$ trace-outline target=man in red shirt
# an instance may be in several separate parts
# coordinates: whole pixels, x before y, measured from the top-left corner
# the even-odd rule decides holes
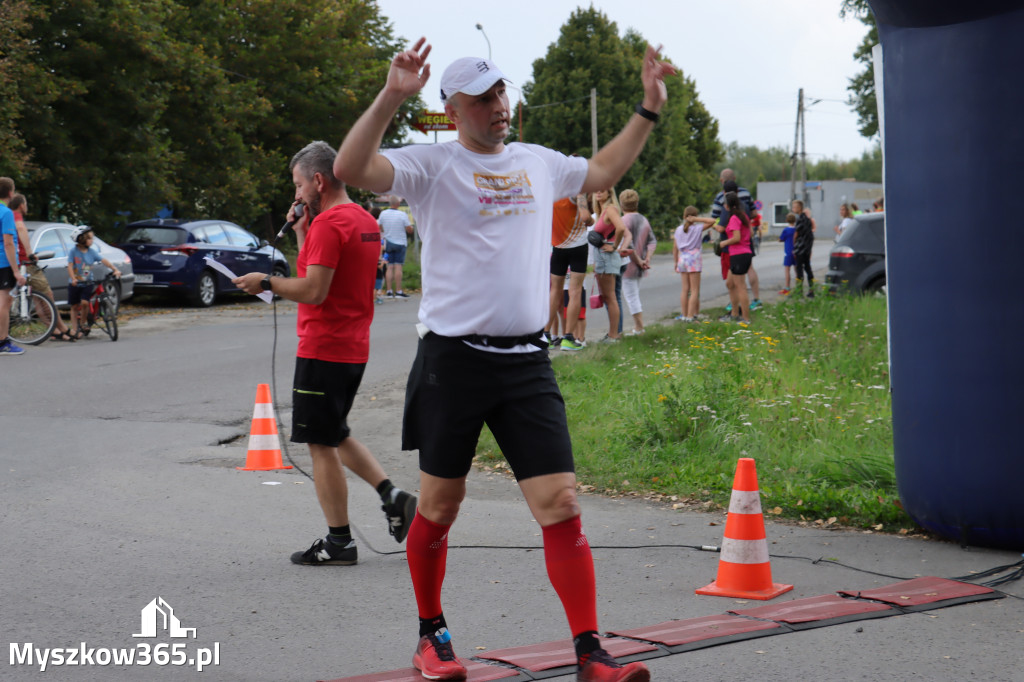
[[[294,553],[290,560],[301,565],[356,565],[357,547],[351,536],[347,507],[348,492],[344,466],[378,490],[391,532],[397,542],[403,542],[415,514],[417,498],[393,485],[379,463],[365,446],[350,436],[347,420],[369,356],[369,333],[374,311],[372,292],[380,248],[379,228],[372,216],[348,197],[344,184],[334,176],[332,168],[336,153],[325,141],[309,143],[292,158],[290,168],[296,189],[295,202],[288,214],[300,248],[295,279],[253,272],[232,280],[241,289],[253,295],[265,290],[298,303],[297,333],[299,337],[293,391],[292,442],[307,443],[313,460],[313,476],[317,495],[328,526],[328,536],[317,539],[307,551]],[[296,220],[295,206],[305,204],[303,215]]]

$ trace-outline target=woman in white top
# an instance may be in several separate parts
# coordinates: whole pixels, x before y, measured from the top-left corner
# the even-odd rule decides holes
[[[593,214],[599,216],[592,230],[601,234],[604,240],[603,245],[595,250],[595,271],[597,283],[609,317],[609,332],[602,341],[609,343],[617,342],[620,337],[618,330],[619,308],[615,293],[615,277],[619,274],[622,262],[619,252],[620,245],[627,231],[618,207],[614,191],[607,189],[594,193],[595,210]]]
[[[840,222],[835,226],[834,231],[836,235],[835,239],[838,240],[839,236],[854,222],[849,204],[844,203],[840,207],[839,211],[840,217]]]

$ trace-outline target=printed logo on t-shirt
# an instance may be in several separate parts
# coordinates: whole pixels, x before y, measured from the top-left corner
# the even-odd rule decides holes
[[[531,184],[526,170],[517,170],[505,175],[490,175],[474,173],[474,183],[477,189],[479,202],[488,207],[496,209],[503,207],[531,204],[535,202]]]

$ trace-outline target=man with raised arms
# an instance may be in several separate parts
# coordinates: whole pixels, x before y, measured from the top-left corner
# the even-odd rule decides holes
[[[412,661],[426,679],[466,680],[466,668],[455,655],[440,599],[446,564],[447,537],[465,495],[466,481],[482,426],[487,424],[514,472],[531,512],[542,528],[546,569],[568,618],[579,665],[578,679],[593,682],[646,682],[650,672],[642,662],[621,665],[599,646],[593,557],[581,526],[572,452],[563,403],[541,334],[548,314],[548,276],[553,204],[560,198],[612,187],[637,158],[668,96],[663,79],[676,69],[659,59],[659,50],[647,47],[642,70],[643,99],[621,132],[591,159],[576,158],[536,145],[504,142],[509,133],[510,111],[502,72],[490,60],[466,57],[451,64],[441,77],[440,88],[446,114],[457,126],[458,140],[379,152],[383,134],[403,101],[419,92],[430,78],[429,47],[423,38],[393,59],[385,86],[347,135],[334,162],[334,173],[349,185],[404,196],[417,217],[422,241],[422,299],[419,311],[419,349],[408,380],[402,448],[419,450],[421,475],[419,507],[407,537],[407,554],[420,620],[420,638]]]

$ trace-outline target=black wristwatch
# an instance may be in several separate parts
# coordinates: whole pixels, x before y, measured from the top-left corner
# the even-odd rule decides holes
[[[262,290],[267,291],[272,291],[271,282],[271,276],[273,276],[269,274],[264,278],[260,282]]]

